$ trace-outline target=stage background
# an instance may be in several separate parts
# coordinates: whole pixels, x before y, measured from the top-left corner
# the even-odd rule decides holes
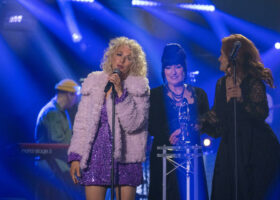
[[[54,95],[54,85],[63,78],[72,78],[78,82],[89,73],[96,70],[100,70],[100,61],[110,39],[120,36],[126,36],[137,40],[142,46],[146,54],[148,63],[148,76],[151,88],[162,85],[160,57],[165,43],[174,42],[180,43],[186,49],[188,70],[190,77],[195,71],[200,73],[189,79],[193,85],[203,88],[206,91],[211,107],[213,103],[215,84],[218,78],[224,74],[219,71],[218,58],[220,54],[221,39],[232,33],[240,33],[251,39],[255,43],[259,50],[266,67],[270,68],[274,75],[276,88],[267,90],[273,101],[271,109],[272,119],[270,123],[278,138],[280,138],[280,89],[280,80],[279,76],[280,68],[280,50],[275,49],[275,43],[280,41],[280,0],[240,0],[160,1],[165,5],[160,7],[146,7],[132,6],[129,0],[101,0],[90,3],[74,1],[58,0],[0,0],[0,89],[1,93],[0,136],[0,150],[2,157],[0,164],[0,199],[16,198],[21,199],[33,199],[34,188],[32,179],[34,176],[31,165],[32,161],[31,157],[23,157],[18,155],[17,143],[33,143],[35,123],[39,111]],[[219,144],[219,140],[212,140],[212,148],[205,156],[205,162],[209,187],[210,189],[215,156],[215,152]],[[175,7],[175,3],[182,3],[185,2],[215,5],[215,12],[210,12],[199,10],[188,10]]]

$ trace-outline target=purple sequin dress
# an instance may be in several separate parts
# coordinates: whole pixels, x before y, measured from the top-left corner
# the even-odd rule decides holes
[[[97,135],[93,143],[90,159],[89,167],[82,171],[82,176],[80,180],[80,184],[85,185],[91,185],[110,186],[111,182],[111,156],[112,146],[111,133],[108,122],[108,118],[106,110],[106,101],[104,101],[101,112],[101,118],[99,123],[99,127]],[[142,163],[121,163],[115,162],[115,179],[115,185],[122,185],[137,186],[141,184],[142,180]],[[126,96],[125,94],[120,98],[116,98],[116,104],[124,100]],[[73,157],[79,158],[79,155],[71,155],[70,153],[71,160],[80,160]]]

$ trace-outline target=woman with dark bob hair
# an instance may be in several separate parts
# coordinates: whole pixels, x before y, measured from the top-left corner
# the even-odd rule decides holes
[[[142,162],[145,161],[145,154],[147,135],[149,100],[149,85],[146,77],[147,67],[145,54],[139,44],[134,40],[124,37],[119,37],[111,40],[103,58],[102,67],[103,71],[99,71],[90,73],[83,83],[81,92],[82,96],[75,119],[72,140],[68,152],[68,159],[71,164],[70,174],[74,182],[85,186],[86,200],[104,200],[107,188],[111,186],[111,173],[112,161],[111,156],[113,141],[114,143],[114,168],[115,172],[114,183],[117,199],[128,200],[135,200],[136,188],[142,181]],[[115,103],[115,133],[114,142],[112,139],[113,124],[111,119],[113,111],[112,104]],[[115,91],[111,88],[104,92],[104,89],[109,80],[114,87]],[[114,103],[112,97],[113,92],[117,94]],[[116,70],[121,73],[113,73]]]
[[[279,190],[280,146],[278,141],[272,130],[265,121],[269,112],[267,100],[265,83],[273,88],[273,78],[270,70],[264,66],[261,61],[259,53],[253,42],[244,36],[239,34],[233,34],[222,39],[221,57],[219,57],[220,65],[220,70],[224,71],[225,75],[217,81],[215,95],[215,99],[213,108],[204,117],[202,121],[203,127],[203,131],[214,137],[221,137],[219,149],[217,154],[212,185],[212,190],[211,199],[216,200],[232,199],[245,200],[279,199],[277,192],[277,186]],[[236,57],[236,84],[234,84],[233,71],[233,63],[230,58],[232,50],[238,40],[241,45]],[[236,100],[236,153],[236,159],[235,157],[234,97]]]
[[[163,189],[162,184],[163,173],[162,158],[156,156],[159,152],[156,147],[164,145],[178,147],[193,147],[201,145],[200,134],[198,124],[198,120],[200,116],[209,110],[208,98],[203,89],[187,84],[187,74],[186,55],[184,50],[179,43],[169,43],[164,48],[161,60],[162,64],[162,76],[165,84],[151,90],[149,118],[149,133],[154,137],[152,147],[150,158],[150,177],[149,200],[158,200],[162,199],[162,193]],[[184,200],[188,194],[190,199],[207,200],[208,196],[207,186],[203,160],[201,156],[191,158],[190,171],[196,173],[191,173],[189,183],[186,187],[186,175],[187,169],[182,167],[175,168],[171,162],[167,163],[166,199],[169,200]],[[183,155],[183,158],[173,159],[183,167],[187,162],[186,155]],[[194,162],[198,163],[196,168],[194,168]],[[194,182],[198,184],[196,188]],[[190,190],[186,191],[187,186]]]

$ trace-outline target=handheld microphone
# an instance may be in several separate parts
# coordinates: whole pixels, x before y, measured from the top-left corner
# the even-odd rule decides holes
[[[113,83],[109,81],[108,81],[107,85],[105,87],[104,92],[107,93],[113,85]],[[121,73],[120,69],[116,68],[117,69],[114,69],[112,74],[116,73],[116,75],[117,73],[120,77]]]
[[[239,41],[235,41],[233,47],[232,51],[230,55],[230,60],[232,60],[230,61],[235,60],[236,57],[240,47],[241,47],[241,42]]]

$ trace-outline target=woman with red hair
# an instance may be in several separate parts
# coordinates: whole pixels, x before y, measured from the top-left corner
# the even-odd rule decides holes
[[[265,84],[273,88],[273,78],[270,70],[264,66],[261,61],[259,53],[253,42],[244,36],[239,34],[234,34],[222,39],[221,57],[219,57],[220,65],[220,69],[225,72],[225,75],[217,81],[216,88],[214,106],[203,118],[203,130],[213,137],[221,137],[221,140],[216,160],[212,185],[212,191],[211,198],[216,200],[223,199],[253,200],[262,199],[279,199],[276,188],[279,187],[280,155],[280,145],[273,131],[265,121],[268,115],[269,111],[267,100]],[[236,65],[236,84],[234,80],[232,53],[234,46],[239,43],[240,48],[236,55],[235,61]],[[234,99],[236,99],[236,127],[234,121]],[[237,138],[235,143],[235,133]],[[235,158],[235,151],[237,153]]]

